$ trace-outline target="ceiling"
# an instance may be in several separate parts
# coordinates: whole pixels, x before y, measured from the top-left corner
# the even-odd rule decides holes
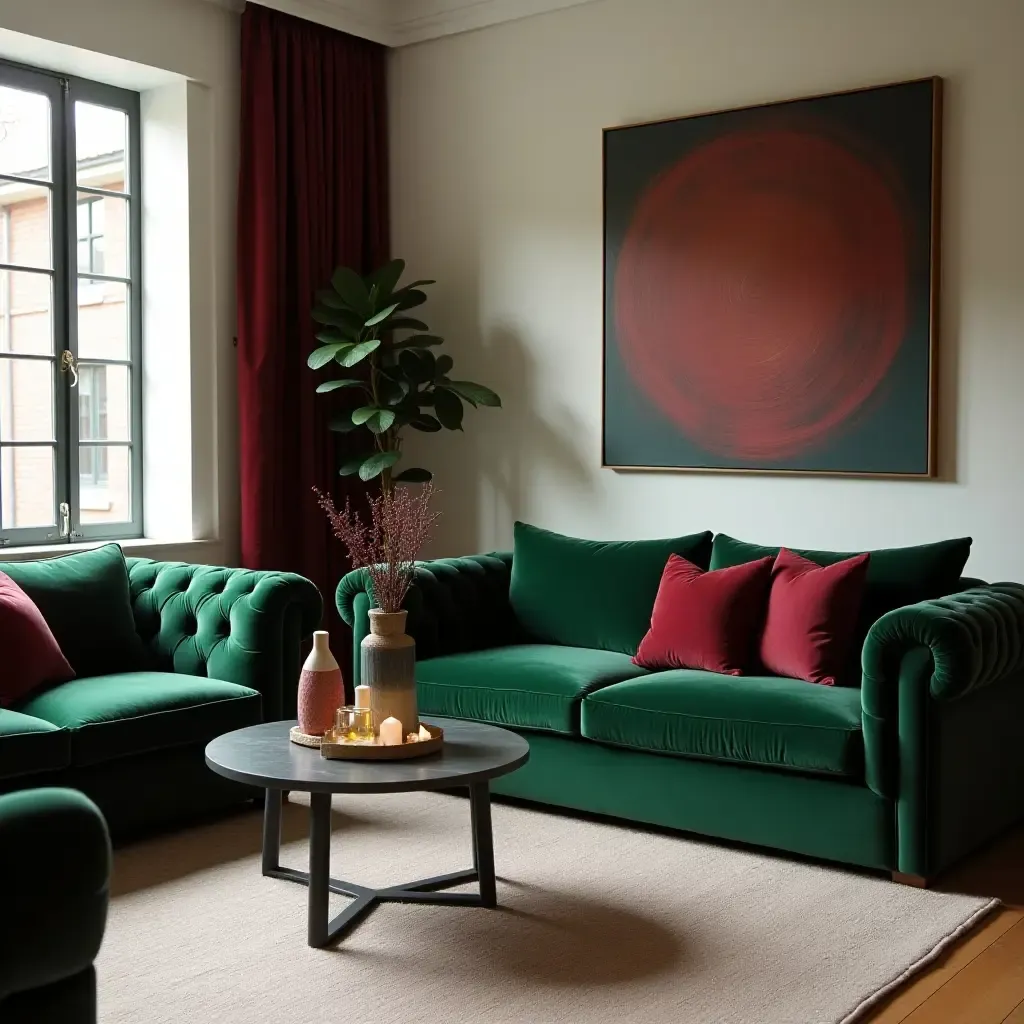
[[[391,46],[400,46],[442,36],[476,29],[594,1],[590,0],[256,0],[263,5]],[[245,0],[208,0],[232,9],[241,9]]]

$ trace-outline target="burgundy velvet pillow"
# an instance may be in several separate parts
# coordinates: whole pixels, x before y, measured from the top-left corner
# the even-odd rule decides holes
[[[825,685],[834,685],[843,671],[864,593],[870,555],[863,554],[826,566],[821,566],[783,547],[775,560],[760,653],[763,666],[771,673]]]
[[[0,658],[4,667],[0,673],[0,707],[8,707],[37,690],[73,679],[75,675],[37,606],[19,586],[5,573],[0,572]]]
[[[678,555],[672,555],[664,570],[652,613],[651,626],[632,661],[638,665],[651,669],[692,668],[738,676],[747,670],[756,651],[756,639],[763,619],[774,559],[768,557],[729,568],[707,572]]]

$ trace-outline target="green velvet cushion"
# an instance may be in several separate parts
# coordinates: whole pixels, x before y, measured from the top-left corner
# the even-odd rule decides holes
[[[417,663],[418,699],[420,714],[432,714],[569,734],[579,734],[579,703],[585,694],[597,688],[646,674],[645,670],[634,665],[628,655],[598,650],[546,645],[524,645],[439,657]]]
[[[0,778],[57,770],[70,764],[70,733],[46,721],[10,710],[0,709]]]
[[[708,563],[712,533],[708,532],[671,539],[611,542],[576,539],[519,522],[514,527],[514,547],[509,599],[519,621],[533,639],[542,642],[613,651],[633,656],[650,625],[651,613],[663,571],[671,554],[678,554],[706,570]]]
[[[0,563],[0,568],[22,588],[39,608],[65,656],[79,678],[144,669],[150,665],[143,643],[136,632],[129,592],[129,579],[124,557],[118,545],[110,544],[99,548],[50,559],[22,562]]]
[[[9,794],[0,798],[0,877],[3,881],[3,910],[0,916],[0,999],[14,992],[52,985],[88,969],[99,950],[106,922],[111,853],[106,825],[99,810],[85,795],[69,789],[40,788]],[[65,1019],[41,1015],[36,1018],[40,1023]],[[0,1021],[8,1019],[0,1002]]]
[[[648,751],[859,778],[863,773],[860,695],[858,690],[821,686],[780,677],[726,676],[694,670],[672,670],[609,686],[587,696],[582,705],[582,735],[590,739]]]
[[[259,692],[237,684],[207,678],[168,673],[137,672],[74,680],[34,697],[23,706],[25,712],[71,730],[71,758],[74,765],[87,765],[158,749],[209,741],[224,732],[258,723],[262,720]]]

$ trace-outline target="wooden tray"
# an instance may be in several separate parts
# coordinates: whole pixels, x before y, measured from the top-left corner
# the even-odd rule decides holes
[[[422,723],[431,735],[431,739],[391,746],[354,743],[322,743],[320,747],[321,756],[330,759],[369,760],[390,760],[407,759],[425,756],[440,751],[443,745],[443,728]]]

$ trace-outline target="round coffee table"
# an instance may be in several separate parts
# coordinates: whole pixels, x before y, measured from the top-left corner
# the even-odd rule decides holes
[[[319,948],[342,937],[383,901],[496,907],[496,892],[490,807],[489,780],[514,771],[529,760],[529,744],[515,733],[493,726],[455,719],[423,720],[444,729],[445,745],[439,753],[409,760],[367,762],[324,759],[317,750],[289,742],[289,731],[296,721],[266,723],[230,732],[211,741],[206,748],[206,764],[214,771],[233,780],[266,789],[263,831],[262,874],[308,885],[308,945]],[[377,890],[330,877],[330,820],[332,793],[391,793],[456,788],[469,789],[474,868]],[[280,866],[281,820],[283,793],[290,790],[310,792],[309,871],[305,872]],[[331,892],[351,897],[354,901],[335,919],[329,920],[329,896]],[[478,882],[478,893],[447,893],[438,891],[473,881]]]

